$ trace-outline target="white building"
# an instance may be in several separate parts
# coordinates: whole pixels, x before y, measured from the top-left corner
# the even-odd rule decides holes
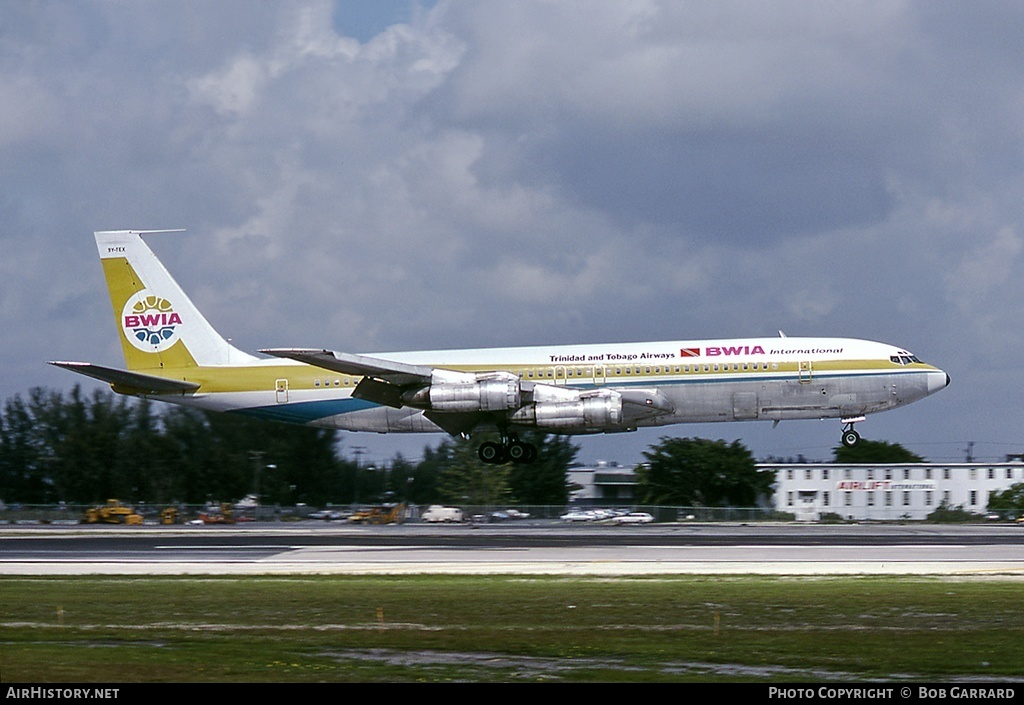
[[[922,463],[886,464],[762,464],[757,467],[775,471],[776,479],[774,500],[776,511],[794,513],[799,520],[816,520],[826,514],[835,514],[844,519],[863,520],[922,520],[943,504],[977,514],[985,514],[990,494],[1005,490],[1014,484],[1024,482],[1024,462],[1000,463]]]
[[[569,483],[575,487],[570,493],[570,501],[574,503],[599,505],[612,504],[633,504],[635,495],[636,479],[634,468],[621,466],[614,462],[599,461],[595,466],[570,467],[567,474]]]

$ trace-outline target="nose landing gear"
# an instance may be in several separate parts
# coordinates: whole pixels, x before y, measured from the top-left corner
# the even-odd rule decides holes
[[[854,447],[860,442],[861,438],[860,434],[854,429],[854,423],[865,420],[866,417],[860,415],[860,417],[840,419],[844,426],[841,439],[844,446],[850,448]]]

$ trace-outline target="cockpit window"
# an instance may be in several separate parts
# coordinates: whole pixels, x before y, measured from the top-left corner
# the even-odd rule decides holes
[[[900,354],[902,355],[894,355],[890,356],[890,361],[896,364],[905,365],[913,363],[919,363],[920,361],[915,355]]]

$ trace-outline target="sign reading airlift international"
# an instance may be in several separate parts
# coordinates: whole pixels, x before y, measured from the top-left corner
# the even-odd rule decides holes
[[[853,425],[871,414],[913,403],[948,386],[949,376],[901,348],[884,343],[844,338],[765,338],[701,341],[694,340],[356,354],[320,349],[283,348],[260,351],[271,357],[260,358],[238,350],[215,331],[145,243],[141,235],[154,231],[110,231],[94,233],[126,361],[126,369],[59,360],[51,364],[110,383],[115,392],[200,408],[328,428],[374,432],[474,434],[497,432],[501,440],[481,443],[478,457],[489,463],[533,461],[537,450],[518,435],[527,428],[558,434],[614,433],[691,422],[837,418],[843,424],[842,443],[853,446],[860,438]]]

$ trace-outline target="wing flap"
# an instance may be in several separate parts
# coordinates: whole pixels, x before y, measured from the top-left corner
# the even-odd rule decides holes
[[[364,377],[357,385],[352,393],[352,397],[395,408],[401,408],[405,405],[402,396],[402,387],[370,377]]]

